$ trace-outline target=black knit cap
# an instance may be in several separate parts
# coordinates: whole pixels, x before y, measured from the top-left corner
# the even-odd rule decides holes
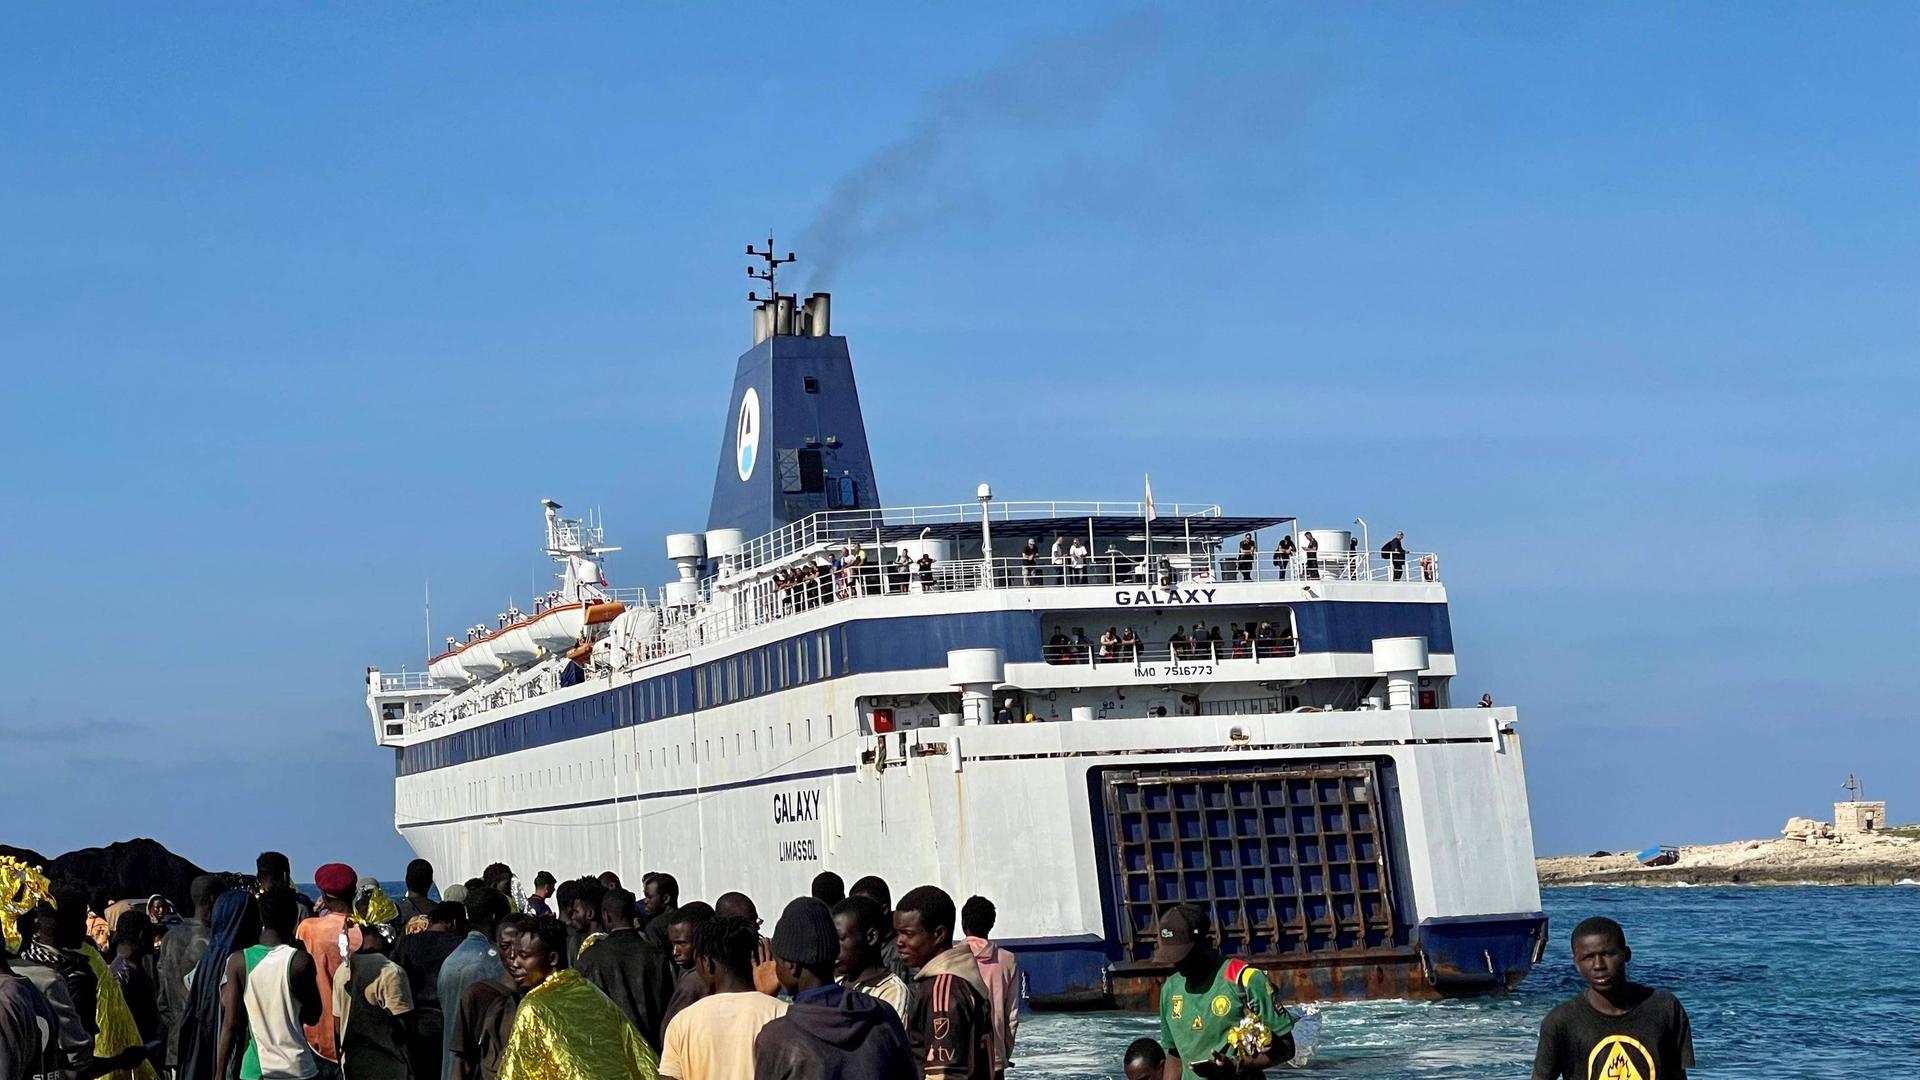
[[[839,942],[830,910],[823,902],[811,897],[799,897],[789,903],[778,920],[772,940],[772,949],[775,956],[810,969],[832,964],[839,955]]]

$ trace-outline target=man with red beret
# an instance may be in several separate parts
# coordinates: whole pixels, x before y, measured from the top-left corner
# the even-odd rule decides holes
[[[296,931],[296,936],[313,960],[320,1002],[332,1002],[334,976],[347,958],[360,950],[362,942],[361,931],[351,920],[352,900],[358,880],[354,870],[346,864],[328,863],[316,869],[314,881],[321,896],[314,915],[302,921]],[[318,1021],[305,1027],[306,1039],[319,1060],[320,1080],[339,1076],[339,1053],[336,1042],[335,1020],[331,1009],[323,1008]]]

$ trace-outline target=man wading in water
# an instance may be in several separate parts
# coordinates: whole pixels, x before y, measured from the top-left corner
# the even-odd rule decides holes
[[[1537,1080],[1685,1080],[1687,1068],[1695,1065],[1689,1018],[1678,1000],[1670,993],[1631,982],[1626,975],[1631,953],[1621,927],[1609,918],[1592,917],[1575,926],[1571,939],[1574,963],[1588,988],[1550,1012],[1542,1024],[1532,1076]]]
[[[1167,911],[1160,921],[1155,960],[1173,965],[1174,970],[1162,987],[1160,1041],[1165,1050],[1164,1080],[1221,1080],[1258,1075],[1267,1067],[1289,1061],[1294,1053],[1291,1015],[1274,1003],[1272,988],[1264,973],[1242,962],[1221,957],[1211,940],[1211,916],[1197,905],[1181,904]],[[1226,1037],[1247,1015],[1254,1015],[1271,1032],[1272,1044],[1266,1052],[1236,1059]]]

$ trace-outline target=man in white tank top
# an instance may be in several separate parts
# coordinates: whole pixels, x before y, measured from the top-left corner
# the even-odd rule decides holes
[[[308,1044],[303,1025],[314,1023],[322,1012],[313,960],[304,950],[291,945],[299,915],[297,897],[290,890],[274,889],[258,900],[260,923],[258,942],[236,950],[228,959],[221,986],[222,1018],[216,1076],[228,1076],[231,1061],[238,1055],[240,1080],[310,1080],[319,1074],[319,1065]],[[250,1032],[244,1045],[239,1045],[238,1022],[243,1016]]]

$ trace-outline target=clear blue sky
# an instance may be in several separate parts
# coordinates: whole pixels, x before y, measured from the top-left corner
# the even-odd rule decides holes
[[[1485,690],[1521,708],[1538,846],[1544,852],[1771,834],[1789,814],[1824,816],[1850,769],[1902,819],[1920,818],[1912,696],[1920,323],[1920,10],[1909,6],[1182,5],[1132,10],[1065,4],[780,8],[631,6],[15,7],[0,42],[0,518],[0,590],[10,610],[0,734],[13,809],[0,839],[48,851],[148,834],[209,865],[240,868],[263,846],[396,877],[407,852],[391,828],[391,756],[371,746],[360,672],[420,661],[422,580],[431,578],[438,629],[484,619],[529,588],[540,496],[605,510],[622,584],[661,581],[660,535],[702,524],[733,363],[749,331],[740,249],[773,226],[816,276],[830,254],[837,329],[850,335],[888,501],[961,501],[984,478],[1009,498],[1132,498],[1149,470],[1158,494],[1342,525],[1357,513],[1446,559],[1465,701]]]

